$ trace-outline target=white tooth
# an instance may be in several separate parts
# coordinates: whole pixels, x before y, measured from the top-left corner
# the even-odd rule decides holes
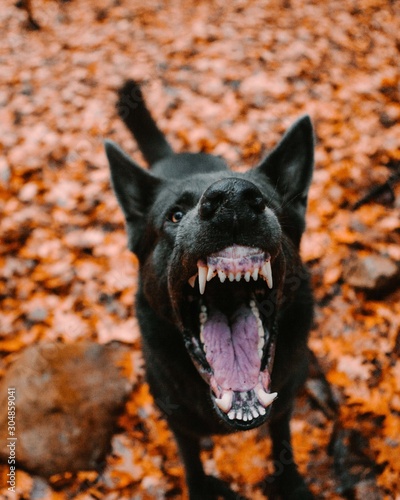
[[[272,275],[271,264],[269,260],[266,262],[265,262],[262,268],[262,273],[265,278],[266,278],[267,284],[270,289],[272,289],[273,285],[273,280]]]
[[[254,300],[250,300],[249,304],[252,309],[256,307],[256,304]]]
[[[261,351],[264,346],[264,338],[260,336],[259,335],[258,347],[259,351],[261,348]]]
[[[201,325],[200,330],[200,340],[203,345],[205,342],[203,331],[203,325]]]
[[[232,420],[235,418],[235,412],[236,411],[232,410],[228,413],[228,417],[231,421]]]
[[[215,402],[220,409],[226,413],[230,410],[232,406],[233,392],[234,391],[224,391],[224,392],[221,398],[215,398]]]
[[[244,277],[247,283],[248,282],[249,282],[251,277],[251,273],[248,271],[247,271],[244,276]]]
[[[258,408],[258,410],[260,414],[261,416],[262,414],[262,416],[266,414],[266,412],[265,408],[261,406],[261,407]]]
[[[258,275],[259,269],[257,268],[255,268],[252,274],[253,281],[254,280],[256,281],[258,279]]]
[[[261,388],[260,388],[255,392],[257,393],[257,397],[259,401],[265,408],[269,406],[276,398],[277,397],[277,393],[267,393]]]
[[[238,420],[242,420],[243,416],[243,413],[241,408],[237,411],[236,416],[236,417]]]
[[[230,282],[231,280],[231,282],[234,281],[234,277],[235,278],[233,273],[231,271],[228,276]]]
[[[197,273],[189,279],[188,282],[193,289],[195,285],[196,276],[197,278]]]
[[[211,266],[209,267],[208,268],[207,277],[207,281],[210,281],[213,277],[215,273],[214,274],[214,270]]]
[[[252,414],[249,412],[248,413],[247,417],[248,415],[248,421],[252,420],[253,418]]]
[[[207,320],[207,313],[203,312],[202,311],[199,315],[199,318],[201,325],[204,325]]]
[[[243,421],[247,421],[248,420],[248,416],[247,413],[244,413],[243,417]]]
[[[221,284],[222,283],[226,280],[226,274],[221,270],[218,271],[218,276],[220,280]]]
[[[241,273],[239,272],[237,272],[235,278],[238,283],[241,279]]]
[[[204,305],[203,304],[200,308],[201,312],[206,313],[207,313],[207,307]]]
[[[200,294],[204,294],[205,289],[206,285],[207,271],[207,267],[199,266],[198,266],[199,286],[199,288]]]
[[[261,360],[263,356],[263,351],[262,349],[258,349],[258,355],[260,359]]]
[[[256,408],[252,407],[254,408],[251,408],[251,411],[254,418],[256,418],[260,415],[259,414]]]

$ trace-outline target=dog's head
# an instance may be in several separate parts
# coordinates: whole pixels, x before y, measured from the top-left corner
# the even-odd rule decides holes
[[[276,393],[271,393],[271,375],[275,348],[277,316],[282,299],[289,301],[292,292],[287,285],[287,275],[300,265],[298,247],[305,223],[304,219],[313,166],[313,132],[309,116],[303,116],[290,128],[276,148],[255,168],[243,174],[231,172],[220,158],[204,154],[169,154],[155,162],[151,171],[143,170],[112,142],[105,143],[111,170],[113,187],[126,218],[130,250],[138,255],[141,271],[141,291],[156,315],[175,325],[180,331],[187,349],[200,374],[209,385],[216,412],[229,425],[238,429],[248,429],[260,425],[267,417]]]

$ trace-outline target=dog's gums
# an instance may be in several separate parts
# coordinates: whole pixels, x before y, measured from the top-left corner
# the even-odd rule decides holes
[[[188,280],[189,284],[194,288],[196,277],[198,277],[198,281],[200,294],[204,294],[207,282],[217,276],[223,284],[227,278],[232,282],[235,281],[239,282],[242,278],[248,283],[251,278],[256,281],[259,275],[266,281],[269,288],[273,288],[273,280],[270,259],[270,255],[265,253],[260,249],[235,245],[206,257],[206,262],[200,260],[197,262],[198,272]]]

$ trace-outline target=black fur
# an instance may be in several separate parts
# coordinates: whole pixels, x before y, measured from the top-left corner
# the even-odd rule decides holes
[[[121,117],[134,136],[151,168],[145,171],[111,141],[106,142],[106,150],[111,169],[112,184],[126,219],[129,247],[138,257],[140,264],[140,282],[136,300],[136,309],[142,333],[147,377],[154,398],[164,412],[177,441],[185,467],[187,483],[191,499],[241,498],[223,482],[205,475],[199,456],[199,439],[204,436],[228,433],[256,427],[268,420],[273,446],[275,474],[265,480],[265,490],[273,483],[282,499],[312,499],[311,494],[297,470],[291,449],[289,423],[295,395],[304,382],[308,367],[307,339],[312,320],[312,298],[308,276],[299,259],[299,243],[303,232],[308,190],[312,177],[314,147],[312,126],[308,116],[301,117],[288,131],[274,150],[255,168],[243,174],[233,173],[221,159],[211,155],[183,153],[175,154],[145,106],[140,89],[135,82],[128,81],[119,93],[118,110]],[[262,366],[272,367],[270,392],[278,392],[278,398],[266,409],[266,413],[246,422],[237,416],[232,419],[216,405],[215,395],[208,384],[212,371],[199,351],[199,318],[200,304],[207,304],[207,313],[214,308],[223,311],[223,317],[231,318],[229,328],[233,328],[237,308],[243,303],[248,304],[250,296],[255,297],[263,326],[270,337],[262,359]],[[208,282],[204,297],[186,283],[197,271],[197,264],[225,249],[239,246],[261,250],[270,256],[274,285],[268,290],[263,280],[249,283],[220,283],[217,277]],[[253,402],[245,403],[240,399],[236,408],[248,412]],[[273,368],[264,358],[273,359],[272,346],[276,346]]]

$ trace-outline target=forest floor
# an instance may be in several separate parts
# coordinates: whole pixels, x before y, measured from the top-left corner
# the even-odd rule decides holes
[[[337,416],[320,406],[311,381],[298,400],[292,424],[296,460],[317,498],[400,499],[400,142],[400,2],[385,0],[207,0],[200,2],[177,0],[73,0],[66,3],[49,0],[32,0],[33,13],[41,30],[28,30],[26,12],[15,7],[15,0],[4,0],[0,12],[0,331],[1,375],[24,348],[47,339],[71,343],[90,338],[103,344],[115,339],[130,345],[137,354],[137,383],[125,410],[102,474],[85,471],[53,477],[47,482],[19,469],[16,496],[11,496],[5,484],[0,490],[1,499],[182,499],[186,487],[173,438],[149,394],[140,359],[140,337],[134,313],[134,292],[137,280],[137,259],[127,251],[123,217],[111,190],[103,143],[104,138],[114,139],[139,161],[143,161],[115,111],[116,91],[126,78],[138,79],[157,122],[177,151],[205,151],[222,155],[235,170],[251,167],[277,142],[285,129],[301,114],[310,113],[316,132],[316,169],[310,194],[306,233],[302,242],[302,255],[311,272],[316,300],[316,314],[310,344],[341,406]],[[252,500],[264,499],[258,483],[272,470],[269,439],[258,430],[218,439],[202,452],[207,470],[219,475]]]

